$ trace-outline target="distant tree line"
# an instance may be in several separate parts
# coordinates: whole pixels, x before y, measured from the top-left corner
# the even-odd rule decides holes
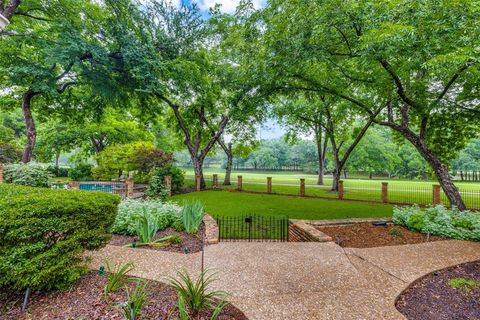
[[[373,178],[380,177],[414,179],[430,179],[434,176],[428,164],[415,150],[409,143],[399,143],[388,128],[377,126],[373,126],[365,135],[353,152],[342,171],[342,178],[357,176]],[[261,140],[256,148],[246,155],[233,157],[233,170],[282,171],[301,171],[313,174],[318,174],[318,156],[316,144],[313,139],[298,139],[287,143],[287,136],[275,139],[267,139]],[[474,139],[460,153],[459,157],[451,162],[451,174],[457,179],[465,181],[480,181],[480,139]],[[205,158],[205,167],[226,167],[227,159],[224,153],[217,150],[214,154]],[[327,146],[324,166],[326,175],[331,175],[335,167],[331,148]],[[183,151],[175,154],[177,164],[186,167],[192,166],[188,155]]]

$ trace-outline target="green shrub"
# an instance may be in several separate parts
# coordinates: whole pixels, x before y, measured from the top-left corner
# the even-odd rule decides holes
[[[45,166],[33,164],[13,164],[9,165],[6,165],[4,169],[4,176],[5,182],[28,186],[37,187],[48,187],[48,182],[50,174]]]
[[[152,174],[151,183],[153,178],[155,183],[163,185],[165,176],[172,176],[172,183],[171,187],[173,193],[181,191],[182,187],[183,187],[185,178],[184,177],[184,172],[179,168],[173,165],[169,164],[162,167],[156,168]]]
[[[146,195],[150,198],[157,198],[163,202],[165,202],[168,196],[168,191],[164,184],[162,177],[158,175],[155,175],[150,178],[149,184],[145,192]]]
[[[132,235],[136,235],[136,230],[137,218],[144,215],[151,216],[157,221],[158,226],[158,230],[163,230],[171,226],[178,230],[178,225],[182,226],[181,213],[181,208],[174,204],[164,203],[158,200],[150,200],[148,201],[127,199],[120,204],[117,217],[112,227],[112,232],[117,234]]]
[[[52,176],[57,177],[69,177],[69,172],[70,168],[61,166],[57,167],[53,165],[49,165],[47,168],[48,171]]]
[[[405,207],[398,207],[394,208],[393,218],[393,222],[407,227],[407,228],[429,234],[464,240],[471,240],[480,241],[480,214],[468,211],[462,212],[455,208],[449,209],[441,205],[422,209],[417,206]]]
[[[16,146],[12,144],[6,143],[0,141],[0,163],[6,164],[9,163],[13,163],[18,162],[21,160],[22,156],[22,151]]]
[[[20,290],[29,287],[33,290],[44,291],[67,288],[75,282],[87,269],[84,251],[97,249],[105,245],[110,237],[109,230],[115,218],[120,197],[111,194],[96,192],[61,190],[57,190],[19,186],[11,184],[1,184],[0,189],[0,286],[16,290]]]
[[[70,169],[68,173],[70,178],[73,180],[82,181],[89,181],[93,180],[92,174],[93,166],[93,165],[85,163],[81,163]]]
[[[197,233],[204,216],[204,207],[202,203],[198,201],[193,201],[191,202],[185,202],[183,206],[181,214],[184,228],[185,228],[186,232],[193,234]]]

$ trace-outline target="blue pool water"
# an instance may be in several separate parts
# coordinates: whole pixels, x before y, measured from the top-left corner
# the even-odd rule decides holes
[[[79,189],[81,190],[94,191],[99,191],[112,193],[113,189],[113,185],[107,184],[87,183],[80,183]]]

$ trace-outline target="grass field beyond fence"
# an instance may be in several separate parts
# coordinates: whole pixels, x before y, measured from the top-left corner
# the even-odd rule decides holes
[[[330,192],[332,181],[331,177],[327,176],[324,180],[324,185],[320,186],[316,184],[317,180],[317,175],[295,172],[253,172],[249,171],[245,172],[233,172],[231,178],[232,186],[222,186],[224,177],[224,170],[216,169],[204,169],[204,176],[208,187],[211,187],[213,174],[218,174],[219,186],[225,189],[235,189],[237,184],[237,176],[241,174],[242,178],[244,191],[260,192],[266,192],[267,188],[267,177],[272,177],[272,192],[278,194],[298,195],[300,188],[300,178],[305,179],[305,195],[309,196],[327,198],[338,198],[337,192]],[[382,182],[388,182],[388,201],[391,203],[397,203],[427,205],[432,204],[433,198],[433,185],[439,182],[432,181],[384,179],[380,180],[358,179],[344,179],[344,199],[374,201],[380,202],[381,198]],[[455,184],[459,189],[468,208],[473,209],[480,209],[480,183],[476,182],[456,182]],[[187,185],[194,186],[194,174],[193,170],[187,169],[186,174]],[[443,205],[449,206],[448,200],[442,190],[441,195],[441,201]]]
[[[389,217],[393,214],[393,205],[358,202],[336,201],[324,199],[271,195],[221,191],[203,191],[179,195],[172,197],[172,200],[180,204],[186,200],[199,200],[204,204],[207,212],[213,216],[239,216],[247,214],[257,214],[267,216],[283,216],[293,219],[305,219],[312,220],[331,219],[354,218]]]

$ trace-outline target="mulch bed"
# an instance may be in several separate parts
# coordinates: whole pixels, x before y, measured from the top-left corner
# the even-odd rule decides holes
[[[164,230],[157,232],[155,239],[159,239],[166,236],[174,235],[178,235],[182,237],[182,243],[178,244],[173,244],[169,246],[164,247],[150,246],[142,246],[138,248],[146,249],[166,251],[174,252],[189,253],[193,253],[198,252],[202,250],[202,238],[204,227],[204,225],[202,224],[198,233],[194,235],[188,233],[183,231],[177,231],[172,228],[168,228]],[[121,246],[125,246],[139,240],[136,236],[116,235],[115,233],[109,243],[110,245]]]
[[[92,320],[119,320],[124,319],[118,306],[120,302],[126,301],[126,296],[123,290],[110,294],[109,303],[105,301],[103,290],[106,283],[106,276],[100,276],[95,272],[90,272],[81,278],[73,288],[67,291],[50,294],[32,294],[27,314],[23,314],[20,309],[23,296],[0,292],[0,320],[24,320],[28,319],[45,320],[87,319]],[[161,282],[149,281],[148,289],[149,295],[138,319],[159,320],[178,319],[177,302],[177,297],[175,289]],[[229,304],[224,309],[218,319],[223,320],[247,320],[246,316],[238,309]],[[210,319],[211,311],[206,311],[196,317],[195,320]]]
[[[411,231],[401,226],[396,226],[389,224],[386,226],[376,226],[369,222],[364,223],[357,223],[341,226],[328,226],[316,227],[317,229],[330,236],[338,244],[343,247],[364,248],[399,245],[421,243],[431,241],[445,240],[445,238],[434,236],[427,237],[427,235]]]
[[[415,320],[443,320],[458,319],[467,320],[480,319],[480,287],[473,288],[468,294],[461,290],[453,288],[448,284],[450,280],[457,278],[480,281],[480,261],[463,264],[432,273],[420,279],[403,292],[397,301],[396,306],[399,311],[408,319]]]

